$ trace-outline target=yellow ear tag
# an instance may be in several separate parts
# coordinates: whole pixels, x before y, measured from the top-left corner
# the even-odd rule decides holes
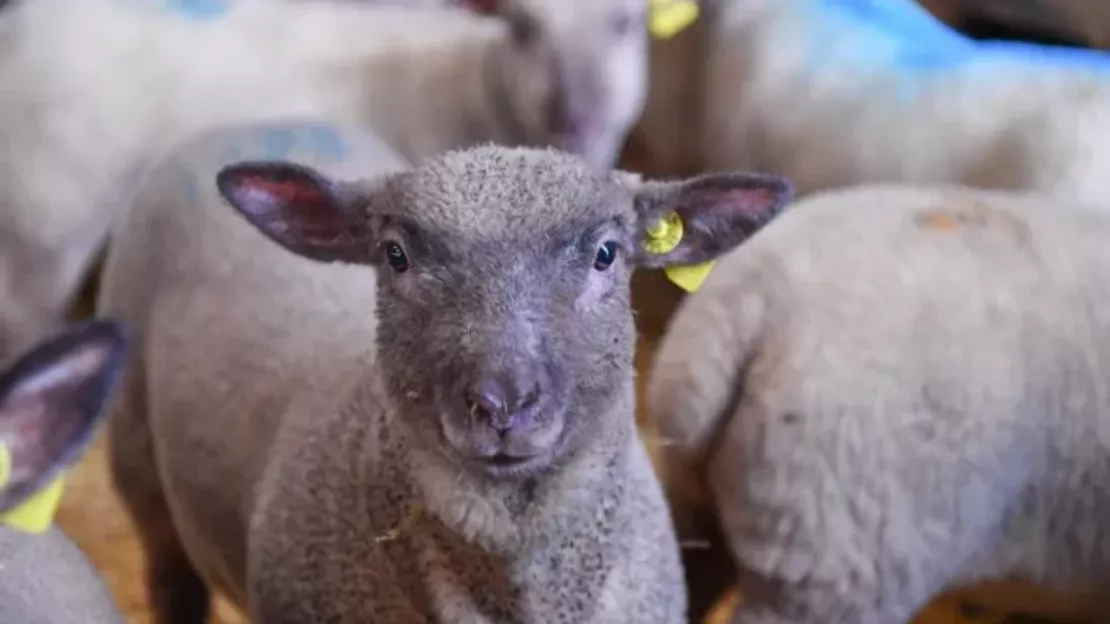
[[[22,504],[7,512],[0,514],[0,523],[30,534],[42,534],[51,527],[64,490],[64,475],[60,475],[45,487],[34,494]],[[0,489],[9,481],[12,470],[11,453],[4,444],[0,441]]]
[[[12,461],[10,452],[4,442],[0,440],[0,490],[2,490],[7,484],[10,478],[12,467]]]
[[[683,225],[680,217],[677,213],[672,212],[661,219],[647,230],[647,237],[643,245],[644,249],[650,253],[657,255],[668,253],[677,247],[683,236]],[[668,266],[664,268],[664,272],[670,281],[687,292],[693,292],[698,289],[710,273],[713,263],[707,262],[698,265],[680,266]]]
[[[670,38],[693,23],[698,18],[699,10],[696,0],[651,0],[649,28],[652,34],[656,37],[662,39]]]

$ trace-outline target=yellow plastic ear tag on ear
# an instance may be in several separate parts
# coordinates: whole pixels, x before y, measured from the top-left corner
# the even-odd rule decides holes
[[[30,534],[42,534],[51,527],[64,490],[64,475],[60,475],[48,485],[34,494],[22,504],[7,512],[0,514],[0,523]],[[0,489],[10,480],[12,465],[11,453],[4,444],[0,441]]]
[[[698,18],[699,10],[696,0],[651,0],[650,9],[649,29],[655,37],[663,39],[670,38],[694,22]]]
[[[694,292],[700,287],[708,276],[712,268],[712,262],[708,262],[697,265],[683,266],[670,266],[664,268],[664,272],[672,282],[687,292]]]
[[[64,491],[64,476],[59,476],[45,487],[34,494],[26,501],[18,507],[0,515],[0,523],[30,534],[41,534],[51,528]]]
[[[644,249],[655,256],[667,253],[677,247],[683,235],[683,226],[680,216],[675,212],[671,212],[647,229],[647,237],[643,245]]]
[[[647,230],[647,237],[643,244],[644,249],[650,253],[657,255],[668,253],[677,247],[683,236],[683,225],[680,217],[677,213],[672,212],[661,219]],[[707,277],[713,266],[712,261],[696,265],[682,266],[669,266],[664,268],[664,272],[670,281],[687,292],[693,292],[697,290]]]
[[[12,461],[10,452],[5,444],[0,440],[0,490],[2,490],[7,484],[10,478],[12,467]]]

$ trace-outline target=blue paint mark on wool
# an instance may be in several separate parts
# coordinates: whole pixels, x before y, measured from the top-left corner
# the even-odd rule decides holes
[[[350,153],[349,147],[339,131],[334,127],[324,124],[308,124],[305,130],[308,142],[312,150],[321,159],[341,160],[346,159]]]
[[[980,43],[981,53],[1025,63],[1066,68],[1080,68],[1103,72],[1110,72],[1110,55],[1100,50],[1045,45],[1016,41],[991,41]]]
[[[824,35],[840,34],[841,39],[835,43],[840,50],[822,50],[832,62],[849,62],[878,68],[884,66],[914,72],[953,69],[976,60],[1011,60],[1019,63],[1100,70],[1110,70],[1110,54],[1096,50],[1010,41],[979,41],[962,34],[939,20],[913,0],[803,0],[822,27],[816,31]],[[821,41],[815,41],[816,46],[823,47]]]
[[[301,153],[311,158],[327,161],[337,161],[347,159],[350,150],[340,131],[334,127],[324,123],[308,122],[299,122],[282,125],[269,126],[261,130],[261,140],[266,158],[277,160],[289,158]]]
[[[189,18],[204,20],[222,16],[230,11],[232,0],[165,0],[166,6],[169,10]]]
[[[280,160],[288,157],[297,146],[298,142],[297,137],[294,130],[288,127],[276,127],[265,129],[262,134],[263,150],[266,158],[276,160]]]
[[[220,161],[225,164],[246,159],[342,161],[349,157],[352,149],[338,128],[324,123],[314,122],[272,122],[244,129],[227,138],[219,157]]]
[[[868,48],[867,43],[892,46],[894,64],[901,67],[925,69],[947,67],[966,61],[975,51],[975,42],[935,19],[916,3],[900,0],[824,0],[823,5],[829,10],[855,23],[866,39],[860,42]]]
[[[200,191],[198,181],[194,172],[190,169],[183,166],[180,172],[179,189],[180,195],[187,205],[195,205],[199,202],[200,196]]]

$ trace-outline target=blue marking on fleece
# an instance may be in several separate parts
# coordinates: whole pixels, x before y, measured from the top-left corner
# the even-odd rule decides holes
[[[263,144],[263,149],[266,159],[279,160],[287,158],[290,154],[298,145],[298,138],[294,129],[288,126],[278,126],[266,128],[262,130],[260,138]]]
[[[815,54],[823,54],[832,62],[849,61],[878,68],[884,66],[913,72],[954,68],[975,60],[1012,60],[1021,63],[1100,70],[1110,70],[1110,54],[1096,50],[1011,41],[978,41],[962,34],[939,20],[913,0],[802,0],[822,25],[833,30],[817,29],[818,33],[840,33],[844,39],[837,41],[838,50],[815,50]],[[823,47],[820,41],[814,41],[815,47]]]
[[[316,122],[296,122],[285,124],[268,126],[260,130],[265,158],[277,160],[303,155],[313,159],[327,161],[339,161],[347,158],[351,150],[338,129],[328,124]]]
[[[278,122],[244,130],[231,134],[221,149],[218,159],[221,164],[228,164],[245,160],[311,160],[337,162],[349,158],[352,148],[339,129],[326,123],[312,122],[298,122],[282,123]],[[200,201],[200,185],[192,168],[182,167],[178,191],[184,201],[191,205]]]
[[[189,18],[202,20],[216,18],[224,15],[230,11],[233,0],[164,0],[167,8],[172,11]]]
[[[196,205],[200,198],[200,190],[198,181],[194,171],[190,168],[184,167],[180,170],[179,193],[184,201],[189,205]]]
[[[350,154],[350,147],[344,139],[342,135],[335,127],[320,123],[312,123],[305,126],[306,138],[314,153],[321,159],[340,160],[348,158]]]

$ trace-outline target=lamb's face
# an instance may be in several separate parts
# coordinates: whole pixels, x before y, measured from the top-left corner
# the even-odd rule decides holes
[[[646,100],[648,51],[647,0],[486,0],[508,23],[508,34],[494,58],[498,90],[506,108],[497,113],[519,136],[511,137],[522,144],[550,145],[581,156],[597,168],[612,167],[633,125],[641,115]]]
[[[611,174],[592,172],[575,160],[559,160],[556,167],[532,154],[494,152],[483,161],[456,161],[438,168],[418,171],[392,187],[393,214],[379,223],[379,356],[394,403],[402,404],[406,422],[427,445],[440,451],[459,465],[497,477],[530,475],[549,467],[580,446],[583,438],[600,436],[616,424],[604,419],[630,417],[609,408],[629,389],[634,342],[628,287],[631,268],[627,261],[634,244],[632,193],[615,184]]]
[[[579,158],[555,151],[487,146],[444,154],[414,169],[367,183],[336,183],[305,167],[288,163],[242,163],[223,168],[216,181],[221,194],[252,223],[285,248],[312,259],[373,264],[378,267],[378,366],[400,426],[409,428],[415,440],[464,469],[504,478],[532,475],[554,467],[587,446],[632,435],[634,411],[625,402],[630,398],[634,331],[629,302],[629,277],[633,265],[699,264],[733,248],[780,210],[793,189],[781,178],[744,174],[714,174],[689,181],[644,183],[630,174],[595,169]],[[664,249],[644,244],[649,228],[666,215],[681,219],[685,232]]]

